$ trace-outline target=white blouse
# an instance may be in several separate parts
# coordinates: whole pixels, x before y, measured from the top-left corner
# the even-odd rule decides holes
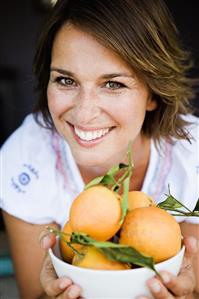
[[[68,145],[57,133],[41,127],[35,121],[32,114],[27,116],[22,124],[7,140],[3,146],[0,153],[1,161],[1,181],[0,207],[12,215],[30,223],[39,224],[46,224],[52,222],[56,222],[62,226],[67,221],[71,204],[74,199],[84,188],[84,183],[81,176]],[[177,140],[173,145],[162,140],[158,149],[157,149],[152,139],[149,165],[142,188],[142,191],[153,197],[157,203],[164,200],[169,191],[168,186],[170,187],[171,194],[190,209],[193,210],[197,202],[199,195],[199,119],[190,115],[185,118],[193,123],[187,128],[193,137],[191,144],[185,140]],[[199,217],[177,217],[177,221],[186,221],[199,224]]]

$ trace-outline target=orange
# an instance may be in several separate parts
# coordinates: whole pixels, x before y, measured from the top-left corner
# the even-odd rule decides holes
[[[67,262],[71,263],[74,255],[74,251],[68,246],[64,240],[60,239],[60,251],[63,259]],[[72,229],[69,222],[67,222],[64,226],[62,230],[62,232],[69,234],[65,236],[65,239],[68,243],[70,240],[70,234],[72,233]],[[76,244],[71,244],[74,248],[78,250],[81,246],[82,245]]]
[[[73,231],[86,233],[92,237],[97,240],[104,241],[109,239],[113,237],[120,228],[120,222],[122,211],[121,209],[120,198],[118,194],[101,185],[97,185],[81,192],[79,196],[73,201],[70,211],[69,220],[71,227]]]
[[[108,259],[100,250],[95,247],[91,246],[81,246],[83,247],[77,251],[85,256],[81,257],[79,255],[75,254],[72,262],[73,265],[78,266],[84,268],[94,269],[103,270],[122,270],[131,268],[126,264],[118,261],[113,261]]]
[[[181,232],[179,224],[176,221],[174,217],[164,210],[157,207],[145,207],[141,208],[137,208],[127,213],[123,224],[121,229],[120,238],[119,242],[133,247],[141,253],[147,256],[153,257],[155,263],[160,262],[165,260],[177,254],[181,247]]]
[[[130,191],[128,194],[128,210],[130,211],[136,208],[151,206],[155,206],[156,205],[153,199],[145,193],[141,191]]]

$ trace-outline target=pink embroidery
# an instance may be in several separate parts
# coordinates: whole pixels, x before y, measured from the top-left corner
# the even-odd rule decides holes
[[[64,168],[64,166],[62,162],[62,156],[60,144],[60,139],[59,135],[55,132],[53,132],[52,135],[52,146],[54,150],[56,157],[56,168],[62,176],[63,177],[64,185],[64,187],[65,189],[68,184],[68,177]]]
[[[156,170],[155,171],[155,178],[153,178],[152,183],[156,184],[155,190],[152,196],[154,197],[154,199],[158,200],[162,194],[164,189],[165,183],[166,178],[170,170],[172,163],[172,145],[168,143],[165,143],[165,147],[164,156],[159,159],[162,159],[158,161],[157,166],[158,166]]]
[[[63,182],[63,187],[65,190],[66,188],[68,192],[74,195],[77,195],[78,189],[78,188],[76,185],[75,178],[73,177],[73,173],[71,169],[68,160],[67,162],[67,157],[63,140],[56,132],[53,132],[52,134],[51,143],[52,141],[52,146],[56,156],[56,169],[60,174],[62,176]]]

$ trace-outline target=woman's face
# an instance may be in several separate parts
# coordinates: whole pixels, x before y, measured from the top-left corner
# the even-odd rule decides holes
[[[151,99],[147,87],[136,76],[131,69],[116,53],[100,44],[96,39],[87,33],[83,32],[72,25],[67,24],[63,26],[56,36],[53,44],[50,77],[47,93],[49,109],[57,131],[61,134],[68,143],[71,149],[77,164],[82,167],[93,167],[104,166],[108,168],[113,165],[123,161],[126,156],[127,149],[129,141],[133,141],[134,148],[141,143],[142,138],[141,131],[146,111],[155,109],[155,103]]]

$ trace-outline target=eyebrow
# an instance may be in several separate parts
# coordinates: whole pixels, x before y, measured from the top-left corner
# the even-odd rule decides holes
[[[128,73],[112,73],[108,74],[104,74],[100,77],[103,79],[109,79],[117,77],[123,77],[132,78],[136,77],[132,74],[132,75]],[[51,66],[50,71],[55,71],[60,73],[61,74],[73,77],[76,77],[75,73],[72,72],[64,69],[53,67],[52,68]]]

